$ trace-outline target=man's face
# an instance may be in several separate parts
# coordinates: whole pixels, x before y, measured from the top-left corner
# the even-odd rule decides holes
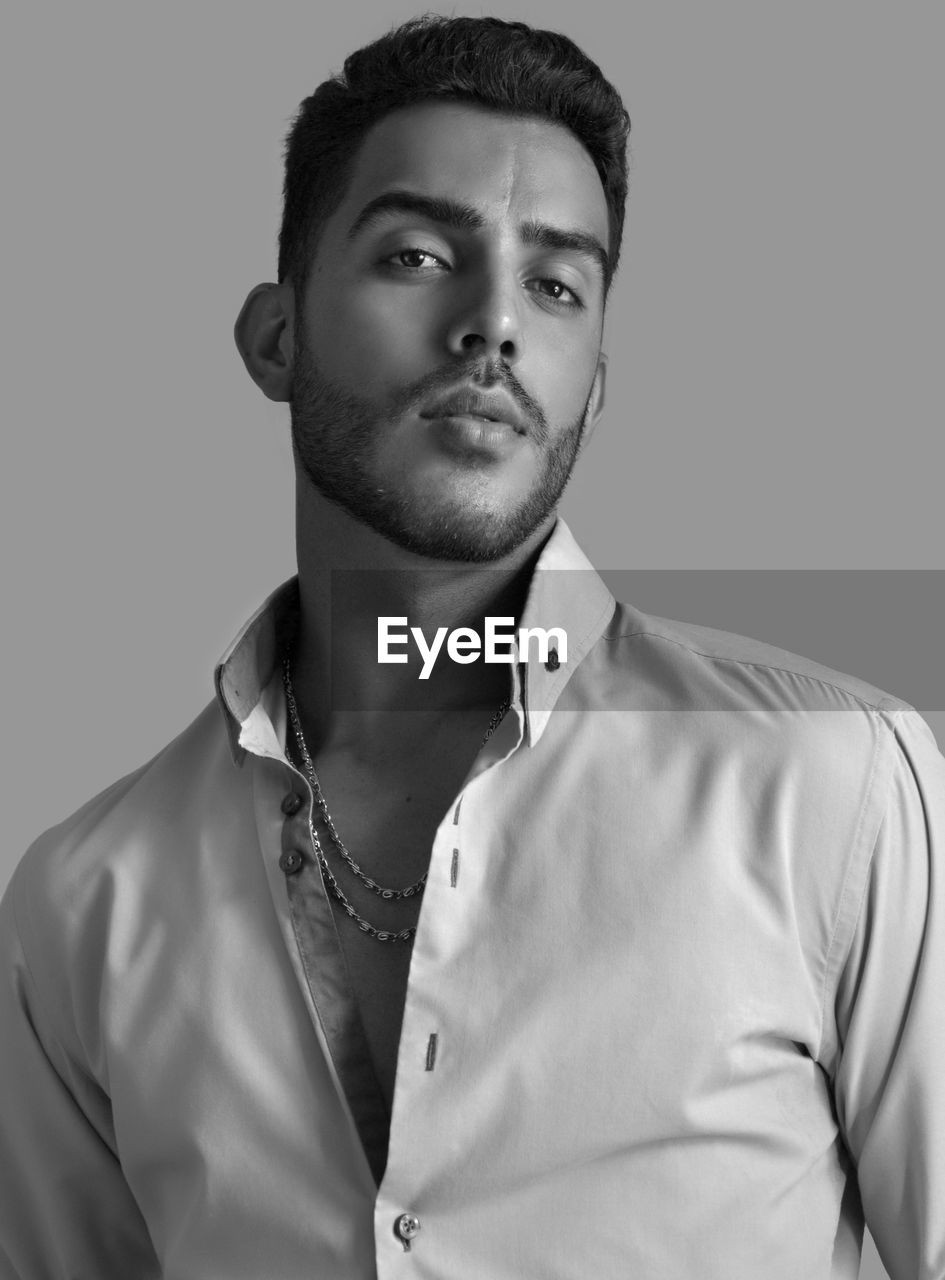
[[[422,104],[390,114],[371,129],[359,151],[346,195],[323,228],[296,324],[291,410],[297,462],[319,491],[391,541],[422,556],[482,563],[509,554],[548,520],[568,479],[584,430],[596,415],[603,384],[599,366],[605,278],[599,256],[608,244],[608,213],[601,183],[588,153],[567,130],[547,122],[500,115],[472,106],[442,102]]]

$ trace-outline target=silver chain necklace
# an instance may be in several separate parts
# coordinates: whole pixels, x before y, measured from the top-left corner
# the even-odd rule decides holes
[[[427,872],[411,885],[398,889],[383,886],[367,875],[354,859],[340,838],[325,801],[304,737],[291,680],[289,658],[286,654],[283,660],[283,678],[288,710],[299,753],[312,790],[313,797],[334,845],[352,872],[369,889],[383,899],[391,901],[405,899],[421,894],[427,881]],[[417,931],[415,926],[398,931],[380,930],[359,914],[344,893],[329,866],[311,816],[309,826],[313,850],[329,889],[349,917],[353,919],[361,930],[380,941],[409,941]],[[490,738],[509,709],[510,704],[507,700],[502,703],[493,716],[480,745],[480,750]]]

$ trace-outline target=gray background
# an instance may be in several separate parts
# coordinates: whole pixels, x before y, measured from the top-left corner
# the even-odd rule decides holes
[[[561,28],[576,38],[623,91],[633,118],[633,170],[625,255],[608,323],[609,409],[567,495],[563,511],[594,562],[616,573],[640,608],[760,636],[861,676],[915,702],[945,741],[943,678],[937,668],[942,616],[941,404],[943,261],[941,6],[877,3],[524,2],[461,7]],[[88,3],[18,5],[6,9],[0,69],[4,167],[2,536],[5,601],[7,844],[0,854],[0,887],[31,837],[165,744],[210,697],[210,667],[243,618],[293,567],[291,470],[285,411],[264,401],[247,380],[230,340],[231,323],[248,287],[273,275],[282,136],[297,102],[355,46],[417,9],[406,2],[335,6],[327,24],[314,3]],[[872,1252],[862,1276],[884,1275]]]

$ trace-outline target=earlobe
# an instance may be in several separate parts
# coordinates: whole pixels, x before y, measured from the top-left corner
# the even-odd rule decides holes
[[[269,399],[283,403],[291,398],[294,342],[294,294],[290,284],[259,284],[250,291],[239,313],[234,328],[234,337],[241,357],[251,377]]]
[[[592,433],[603,413],[605,401],[606,377],[608,360],[606,354],[601,351],[598,357],[598,362],[590,395],[588,400],[580,447],[581,452],[585,448]]]

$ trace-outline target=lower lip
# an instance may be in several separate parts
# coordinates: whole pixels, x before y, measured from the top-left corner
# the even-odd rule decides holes
[[[441,430],[447,440],[467,449],[489,452],[509,451],[523,437],[511,424],[501,421],[486,420],[472,415],[454,414],[427,418],[433,425]]]

